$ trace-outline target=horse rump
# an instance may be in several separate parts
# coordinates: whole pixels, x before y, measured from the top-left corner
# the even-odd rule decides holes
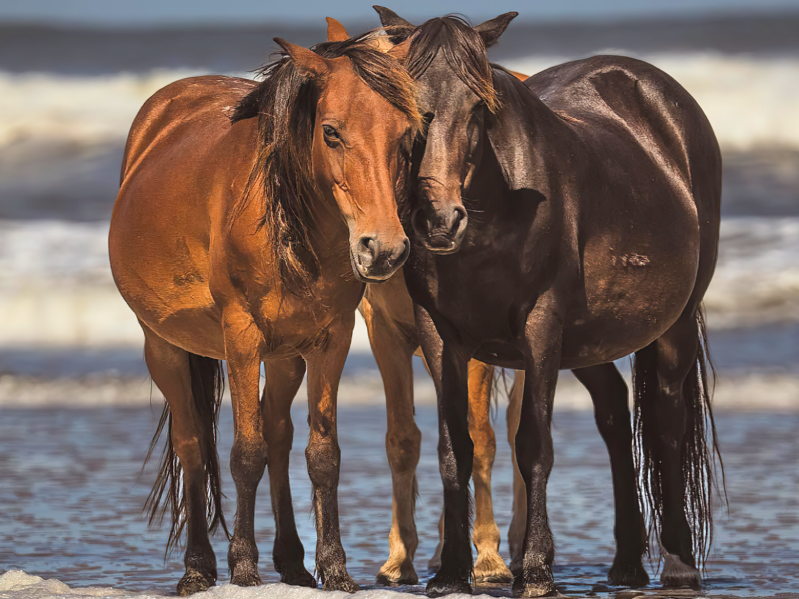
[[[221,525],[226,537],[230,537],[223,514],[220,470],[216,444],[219,412],[225,385],[222,361],[189,353],[189,365],[193,406],[202,428],[201,442],[205,468],[207,518],[209,534],[214,534]],[[171,522],[165,557],[178,545],[186,522],[186,499],[182,476],[182,467],[173,447],[172,436],[172,417],[166,401],[156,430],[150,443],[145,463],[149,461],[162,434],[166,429],[166,439],[162,452],[157,476],[143,510],[148,516],[148,525],[161,524],[168,510],[170,512]]]

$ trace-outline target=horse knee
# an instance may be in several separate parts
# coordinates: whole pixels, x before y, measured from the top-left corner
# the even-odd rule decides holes
[[[471,439],[468,436],[459,443],[453,442],[453,450],[451,453],[446,446],[439,443],[439,469],[445,488],[449,488],[457,491],[467,490],[471,473],[474,447]]]
[[[415,423],[411,429],[400,434],[389,432],[386,436],[386,448],[391,469],[394,474],[406,474],[415,471],[418,464],[421,444],[421,433]]]
[[[233,447],[231,453],[231,459],[230,464],[232,477],[237,484],[254,480],[259,480],[263,473],[267,460],[267,447],[265,441],[260,436],[252,439],[237,437],[234,441]]]
[[[306,448],[306,458],[309,476],[314,486],[329,489],[335,487],[338,483],[340,464],[340,449],[336,440],[330,436],[312,435]]]

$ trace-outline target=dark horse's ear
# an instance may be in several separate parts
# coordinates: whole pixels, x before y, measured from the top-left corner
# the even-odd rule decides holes
[[[349,39],[349,35],[343,25],[335,19],[331,17],[325,17],[328,25],[327,30],[327,42],[337,42]]]
[[[499,38],[513,19],[518,16],[518,12],[513,11],[501,15],[495,18],[478,25],[473,28],[482,38],[486,48],[490,47],[497,42]]]
[[[332,61],[326,59],[311,50],[289,42],[280,38],[274,38],[274,41],[280,45],[293,60],[297,69],[303,74],[312,78],[319,78],[325,76],[330,70],[332,65]]]
[[[415,26],[406,20],[400,17],[394,12],[387,8],[377,5],[372,6],[378,14],[383,27],[394,28],[417,28]]]

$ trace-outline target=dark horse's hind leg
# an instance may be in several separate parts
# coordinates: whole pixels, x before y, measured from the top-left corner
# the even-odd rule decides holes
[[[607,447],[611,463],[615,505],[615,534],[617,545],[617,553],[607,578],[611,584],[634,587],[646,586],[650,581],[642,562],[642,557],[646,549],[646,530],[638,500],[636,478],[633,460],[633,441],[630,412],[628,406],[628,390],[625,382],[613,362],[572,371],[577,379],[587,388],[593,400],[597,427]]]
[[[292,360],[272,360],[265,362],[265,380],[262,403],[265,438],[269,457],[267,466],[270,482],[271,501],[276,530],[273,551],[273,563],[283,583],[316,588],[316,580],[304,567],[304,548],[298,536],[294,517],[289,479],[289,456],[292,445],[294,428],[291,418],[290,409],[294,398],[302,382],[305,371],[305,361],[299,357]]]
[[[691,492],[686,486],[683,468],[684,459],[683,452],[685,435],[690,433],[687,429],[688,410],[683,393],[684,381],[696,363],[699,349],[696,318],[693,313],[683,315],[670,329],[654,342],[636,353],[636,376],[645,377],[651,393],[645,393],[643,401],[655,401],[651,421],[655,434],[651,435],[651,452],[659,468],[661,504],[660,544],[665,559],[660,581],[667,587],[700,587],[700,576],[693,553],[692,532],[684,508],[686,495]]]
[[[216,559],[208,538],[206,512],[206,460],[210,457],[203,454],[207,445],[204,432],[194,406],[188,352],[170,344],[144,326],[145,335],[145,359],[153,381],[165,396],[171,415],[171,442],[183,471],[183,486],[185,497],[187,540],[184,562],[186,572],[177,585],[179,595],[188,595],[205,590],[214,585],[217,578]]]

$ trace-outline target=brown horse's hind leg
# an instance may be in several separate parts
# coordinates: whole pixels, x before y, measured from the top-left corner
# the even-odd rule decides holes
[[[267,459],[267,448],[264,436],[259,394],[260,372],[259,342],[261,334],[249,315],[239,313],[238,317],[225,320],[225,338],[234,420],[235,435],[230,460],[231,474],[236,485],[237,503],[235,526],[228,553],[228,562],[231,575],[231,583],[240,586],[253,586],[261,583],[257,568],[259,555],[254,536],[254,512],[257,487],[263,474]]]
[[[527,505],[527,493],[524,481],[519,470],[515,448],[515,440],[519,425],[525,376],[524,371],[516,371],[514,382],[509,395],[509,401],[506,414],[507,428],[507,436],[511,451],[513,472],[513,491],[512,518],[508,532],[508,542],[511,561],[510,569],[514,576],[518,575],[522,569],[525,529],[526,531]]]
[[[194,406],[188,352],[170,344],[143,325],[145,333],[145,359],[152,378],[167,400],[171,419],[170,432],[172,447],[179,460],[183,473],[183,491],[185,498],[187,541],[184,562],[186,570],[176,589],[181,596],[205,590],[214,585],[217,577],[216,559],[208,538],[206,514],[206,462],[209,458],[203,449],[207,446],[204,432]]]
[[[306,356],[308,368],[308,395],[310,434],[306,451],[307,466],[313,489],[313,503],[317,530],[316,567],[325,590],[335,590],[354,592],[360,589],[348,573],[346,567],[346,556],[341,542],[337,495],[341,456],[337,436],[337,396],[340,379],[350,344],[355,313],[340,317],[341,321],[330,327],[326,343]]]
[[[642,557],[646,549],[646,531],[638,500],[636,478],[633,460],[633,441],[630,412],[628,406],[628,390],[625,382],[613,362],[572,371],[574,375],[588,390],[594,404],[596,425],[608,449],[611,464],[615,505],[615,534],[617,545],[617,552],[608,576],[609,583],[616,585],[636,587],[645,586],[650,581],[642,562]]]
[[[665,559],[660,581],[667,587],[700,587],[700,577],[693,550],[692,529],[686,515],[686,501],[690,501],[693,490],[685,475],[686,470],[691,468],[690,457],[686,455],[686,440],[692,432],[688,423],[694,419],[684,391],[688,375],[696,377],[696,366],[700,348],[695,314],[684,314],[671,328],[652,344],[636,352],[634,370],[637,403],[636,407],[643,453],[644,480],[647,485],[647,497],[660,537],[661,551]]]
[[[490,420],[490,405],[494,368],[472,359],[469,364],[469,430],[474,446],[474,454],[472,476],[475,495],[475,520],[472,539],[478,553],[477,561],[474,566],[474,577],[476,582],[508,582],[512,580],[510,571],[499,554],[500,534],[494,516],[491,489],[491,476],[496,450],[496,439]]]
[[[418,578],[413,565],[413,560],[418,543],[414,512],[417,483],[415,473],[420,454],[421,434],[414,420],[412,355],[417,345],[395,327],[391,326],[384,315],[375,311],[365,297],[362,304],[373,353],[382,376],[386,397],[387,419],[386,449],[392,476],[393,499],[392,506],[392,524],[389,537],[390,556],[380,569],[376,579],[378,584],[418,584]]]
[[[292,445],[294,429],[290,412],[292,403],[305,375],[305,361],[299,357],[292,360],[272,360],[265,362],[265,382],[262,401],[262,410],[264,425],[264,434],[268,450],[268,469],[272,507],[276,530],[272,556],[275,569],[281,576],[281,583],[316,588],[316,580],[304,567],[304,548],[298,536],[294,516],[289,478],[289,457]]]

